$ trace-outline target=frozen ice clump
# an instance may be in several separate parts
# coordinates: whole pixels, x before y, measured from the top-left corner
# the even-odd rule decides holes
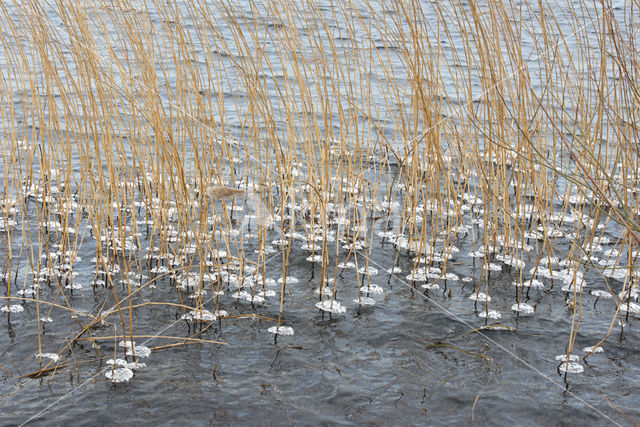
[[[327,300],[319,302],[314,305],[321,310],[324,311],[336,314],[340,314],[346,312],[346,308],[339,302],[335,300]]]
[[[561,355],[555,356],[555,360],[562,362],[559,368],[561,372],[574,373],[582,373],[584,370],[584,366],[578,363],[579,357],[578,355],[568,355],[565,354]]]
[[[635,303],[631,302],[623,302],[620,306],[620,310],[624,313],[630,312],[628,313],[635,315],[640,315],[640,304]]]
[[[136,361],[132,362],[127,362],[126,360],[118,358],[118,359],[113,360],[113,359],[108,360],[106,363],[109,365],[115,365],[119,367],[123,367],[128,369],[133,370],[141,369],[146,367],[146,365],[147,364]]]
[[[151,351],[148,347],[139,345],[141,346],[134,346],[132,350],[128,348],[126,348],[125,354],[128,355],[133,356],[135,352],[135,357],[145,357],[143,358],[149,357]]]
[[[105,373],[105,377],[109,379],[114,383],[128,382],[133,376],[133,371],[127,367],[115,368],[117,369],[109,368]]]
[[[583,352],[588,353],[600,353],[604,352],[603,348],[601,346],[593,347],[595,346],[591,346],[589,347],[585,347],[583,350]]]
[[[375,268],[371,266],[367,266],[365,267],[361,267],[358,271],[359,274],[367,274],[371,276],[376,275],[378,274],[378,270]]]
[[[280,327],[274,326],[268,328],[268,332],[273,333],[271,334],[288,335],[294,335],[294,330],[292,327],[288,326],[281,326],[283,325],[279,326]]]
[[[444,279],[450,281],[460,281],[459,276],[453,273],[448,273],[444,275]]]
[[[584,372],[584,368],[582,364],[573,362],[568,363],[564,362],[560,365],[560,367],[559,368],[561,372],[574,373],[580,373]]]
[[[511,310],[518,312],[522,315],[526,315],[533,314],[535,310],[534,307],[526,303],[522,303],[518,304],[517,303],[511,306]]]
[[[380,286],[376,284],[371,284],[369,285],[365,285],[361,286],[360,291],[362,293],[378,294],[382,294],[384,289]]]
[[[352,301],[356,304],[362,305],[365,306],[372,306],[376,303],[374,299],[369,297],[363,296],[359,297],[361,298],[356,298]]]
[[[207,310],[198,310],[196,309],[182,315],[181,318],[183,320],[192,321],[211,322],[217,320],[219,315],[224,315],[217,312],[218,315],[216,315]]]
[[[125,355],[133,356],[135,352],[135,357],[149,357],[151,351],[148,347],[141,345],[136,345],[136,343],[129,340],[125,341],[120,341],[119,346],[125,348]]]
[[[496,310],[489,310],[488,313],[486,311],[482,311],[478,313],[478,316],[482,318],[496,319],[500,319],[502,317],[500,312]]]
[[[256,295],[263,298],[266,297],[272,297],[276,296],[276,292],[273,290],[268,290],[264,291],[260,291],[256,293]]]
[[[502,269],[502,268],[499,264],[493,263],[489,263],[488,267],[489,271],[501,271]]]
[[[58,362],[59,358],[59,355],[55,353],[37,353],[36,352],[35,357],[40,358],[46,358],[50,359],[54,362]]]
[[[522,287],[526,288],[530,287],[534,289],[543,289],[544,285],[540,280],[536,279],[527,279],[529,280],[525,280],[522,282],[518,281],[514,281],[513,280],[512,285],[518,287]]]
[[[252,295],[249,293],[245,291],[239,291],[232,294],[231,295],[232,298],[240,300],[245,300],[253,303],[260,304],[265,302],[265,298],[261,296],[257,295]]]
[[[475,300],[476,301],[487,302],[491,301],[491,297],[482,292],[477,292],[479,293],[474,293],[469,296],[469,299]]]
[[[342,269],[349,268],[355,268],[355,263],[354,263],[350,261],[346,262],[342,262],[338,264],[338,268]]]
[[[573,355],[573,354],[568,356],[565,354],[561,355],[559,355],[555,357],[555,360],[566,362],[567,360],[571,362],[575,362],[579,360],[579,356],[577,355]]]
[[[22,305],[16,304],[12,304],[9,306],[4,306],[0,308],[0,311],[7,313],[20,313],[24,311],[24,307]]]
[[[407,276],[406,275],[406,280],[411,281],[427,281],[428,279],[425,272],[415,271]]]
[[[611,299],[612,297],[611,293],[609,291],[601,290],[592,290],[591,293],[592,295],[597,297],[600,298]]]

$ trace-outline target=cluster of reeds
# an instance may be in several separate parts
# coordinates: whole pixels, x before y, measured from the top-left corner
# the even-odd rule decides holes
[[[368,304],[374,269],[395,267],[401,257],[413,254],[412,285],[423,275],[432,285],[458,279],[450,270],[461,238],[469,239],[482,268],[472,281],[488,315],[492,264],[498,260],[510,266],[516,282],[516,311],[525,306],[530,286],[539,275],[565,281],[574,321],[569,346],[571,352],[581,318],[582,278],[587,271],[598,271],[616,303],[612,321],[638,309],[631,301],[637,290],[636,259],[640,233],[638,134],[640,104],[636,4],[614,11],[609,3],[570,2],[561,12],[543,3],[475,2],[334,2],[330,9],[313,2],[250,1],[244,10],[232,2],[165,2],[151,1],[20,3],[0,7],[0,93],[2,280],[7,316],[20,301],[36,305],[38,331],[54,306],[74,315],[79,328],[71,343],[105,322],[114,326],[113,336],[132,341],[136,336],[136,311],[154,304],[181,308],[188,320],[206,322],[226,316],[218,297],[233,283],[238,297],[262,303],[270,278],[267,270],[278,263],[281,273],[278,327],[285,311],[289,264],[293,242],[304,241],[320,283],[320,308],[332,311],[340,272],[351,261],[359,272],[358,297]],[[110,297],[90,315],[79,312],[73,301],[75,264],[78,256],[95,252],[94,286],[109,289]],[[142,294],[164,277],[176,286],[178,301],[152,301]],[[386,266],[375,260],[373,242],[383,237],[397,246],[397,256]],[[591,260],[597,247],[608,244],[600,264]]]

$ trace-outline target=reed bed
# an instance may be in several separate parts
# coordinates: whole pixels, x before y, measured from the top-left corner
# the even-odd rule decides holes
[[[198,331],[193,338],[165,337],[173,346],[209,341],[203,331],[240,317],[261,317],[282,334],[294,332],[286,317],[290,287],[317,286],[317,310],[338,316],[348,303],[339,296],[355,292],[358,308],[376,303],[375,274],[392,276],[435,298],[472,296],[472,309],[491,323],[491,295],[503,293],[491,276],[508,273],[516,285],[512,294],[514,317],[532,312],[531,295],[536,286],[561,286],[572,321],[566,351],[571,356],[587,298],[613,298],[610,333],[638,315],[639,169],[640,77],[636,2],[614,11],[609,3],[572,2],[560,11],[545,3],[481,2],[315,2],[250,1],[242,8],[234,2],[160,2],[156,1],[64,2],[22,2],[0,6],[0,98],[2,306],[10,322],[20,321],[22,306],[33,307],[33,329],[55,329],[49,313],[66,311],[76,323],[66,345],[53,351],[69,362],[74,343],[89,339],[101,358],[100,343],[122,340],[114,358],[146,351],[131,342],[143,339],[156,325],[144,325],[142,312],[156,306],[175,312]],[[309,280],[300,281],[289,272],[301,246],[308,251]],[[395,247],[395,256],[381,259],[374,256],[381,242]],[[343,270],[357,269],[357,283],[341,281]],[[461,280],[456,265],[474,265],[474,272]],[[156,298],[150,288],[171,287],[170,297]],[[43,361],[34,376],[48,372],[57,361]],[[231,309],[233,300],[246,300],[247,305]],[[39,337],[33,351],[44,354]],[[73,279],[80,266],[83,280]]]

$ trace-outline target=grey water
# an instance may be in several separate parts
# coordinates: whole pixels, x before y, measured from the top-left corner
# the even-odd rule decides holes
[[[105,377],[114,354],[123,358],[121,339],[101,340],[98,350],[88,340],[78,342],[62,353],[60,372],[37,378],[27,376],[41,367],[36,353],[57,353],[79,332],[78,323],[65,309],[13,298],[25,311],[0,316],[0,423],[4,425],[37,424],[210,424],[409,425],[478,423],[482,425],[616,424],[632,425],[640,419],[639,320],[629,315],[623,327],[614,321],[615,305],[611,299],[599,298],[590,292],[607,288],[597,269],[586,269],[580,326],[572,353],[581,357],[612,330],[601,346],[603,351],[577,362],[584,371],[564,373],[558,356],[565,355],[574,317],[564,301],[573,294],[560,277],[538,277],[543,286],[518,292],[516,270],[496,259],[499,268],[491,272],[490,302],[473,301],[482,271],[482,259],[471,257],[483,229],[466,214],[469,229],[453,236],[459,252],[451,256],[446,272],[453,275],[428,291],[419,280],[412,281],[413,258],[386,230],[398,232],[401,219],[391,216],[389,222],[371,219],[366,224],[375,231],[369,247],[349,258],[363,266],[367,252],[370,266],[378,270],[368,279],[383,292],[369,294],[376,305],[357,304],[358,286],[367,284],[367,278],[350,267],[339,271],[335,299],[345,305],[345,313],[328,313],[317,309],[320,266],[307,261],[302,238],[294,237],[287,276],[299,279],[285,288],[283,325],[293,327],[294,335],[274,335],[268,332],[279,312],[282,255],[276,243],[266,263],[266,278],[276,281],[264,302],[254,303],[231,297],[237,288],[228,277],[206,287],[205,309],[227,311],[230,317],[200,325],[182,319],[182,309],[164,305],[147,305],[135,311],[136,343],[153,349],[129,381],[115,384]],[[79,227],[73,232],[86,240],[73,270],[79,289],[62,289],[44,280],[39,288],[40,299],[61,303],[65,297],[83,322],[114,304],[112,290],[96,282],[96,243],[86,218],[77,214]],[[243,84],[236,73],[224,80],[224,111],[232,137],[240,138],[246,125]],[[176,279],[167,276],[141,287],[133,303],[179,301],[194,292],[193,287],[176,288]],[[236,2],[239,26],[268,33],[279,26],[251,2]],[[256,241],[250,215],[256,213],[249,200],[241,200],[244,210],[234,211],[245,254],[253,260]],[[41,7],[64,52],[72,50],[61,12],[54,3],[44,1]],[[286,78],[286,67],[274,38],[265,37],[264,52],[274,63],[273,75],[264,75],[265,81]],[[33,276],[26,252],[9,273],[22,290]],[[8,82],[16,86],[15,100],[2,100],[2,108],[16,107],[17,123],[32,130],[40,125],[20,114],[21,82]],[[23,237],[19,231],[0,235],[0,254],[19,253]],[[148,14],[151,24],[159,29],[168,22],[152,5],[134,1],[132,13]],[[228,51],[219,54],[220,67],[232,68],[242,55],[230,42]],[[151,253],[154,231],[140,225],[140,255]],[[168,80],[160,85],[159,101],[169,110],[169,92],[177,77],[168,70]],[[151,270],[160,261],[151,258],[134,275],[142,283],[157,276]],[[474,100],[456,98],[452,82],[445,82],[449,111]],[[120,333],[118,320],[91,329],[96,338]],[[331,13],[331,3],[319,3],[340,36],[348,24]],[[122,93],[131,85],[131,77],[113,67],[112,80]],[[233,40],[229,22],[221,15],[211,19],[222,37]],[[4,19],[22,20],[19,4],[7,3]],[[37,217],[12,215],[18,231],[23,223],[37,227]],[[523,254],[525,279],[538,254],[533,250]],[[608,282],[615,294],[622,290],[624,279],[611,272]],[[519,301],[535,306],[533,314],[516,313],[511,307]],[[397,82],[407,78],[403,62],[391,62]],[[177,2],[185,28],[192,24],[188,5]],[[198,55],[204,55],[204,46],[194,46],[194,63],[207,75]],[[385,90],[385,82],[372,78],[369,83],[375,95]],[[487,308],[501,313],[500,319],[487,319],[480,316]],[[301,54],[312,55],[314,50],[310,32]],[[605,236],[615,243],[621,230],[612,225]],[[469,64],[472,85],[479,87],[479,71]],[[605,260],[608,246],[604,243],[593,255]],[[378,113],[382,118],[394,112],[383,102]],[[393,138],[393,122],[383,124],[383,133]],[[269,229],[267,242],[280,238],[278,229]],[[10,59],[0,52],[0,66],[8,68]],[[442,52],[449,56],[459,46],[443,46]],[[109,58],[105,46],[94,47],[103,58]],[[27,205],[34,212],[39,201],[32,196]],[[183,341],[179,338],[196,338],[223,343]],[[381,5],[375,5],[381,15],[394,19]],[[381,44],[389,43],[389,34],[378,34]],[[560,228],[569,235],[573,228],[568,221]],[[568,251],[571,242],[568,238],[557,246]],[[224,292],[215,303],[212,299],[214,289]],[[274,100],[275,117],[285,117]],[[146,210],[142,206],[134,218],[142,220]],[[437,19],[426,2],[425,15]],[[321,126],[337,126],[338,116]],[[108,28],[112,38],[118,38],[117,28]],[[277,91],[272,84],[269,92],[277,101]],[[7,297],[6,276],[0,284]],[[356,11],[367,19],[367,7]],[[531,60],[532,76],[539,62]],[[339,259],[345,261],[348,250],[342,250]],[[126,110],[122,116],[109,119],[126,121]],[[105,2],[103,11],[108,17],[109,3]],[[114,273],[115,289],[122,289]],[[524,48],[533,41],[523,37]],[[535,247],[535,237],[525,243]],[[328,265],[336,263],[332,252]],[[400,272],[386,272],[396,266]]]

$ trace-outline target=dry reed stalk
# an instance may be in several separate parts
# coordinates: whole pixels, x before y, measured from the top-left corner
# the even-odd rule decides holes
[[[139,244],[136,204],[144,206],[152,247],[159,246],[159,256],[173,255],[173,273],[198,264],[202,292],[208,254],[223,248],[240,258],[240,277],[249,258],[228,211],[210,227],[207,206],[195,198],[193,188],[203,188],[211,201],[234,199],[251,190],[207,185],[207,178],[222,182],[222,175],[241,175],[249,184],[278,182],[261,190],[266,208],[258,213],[258,261],[266,278],[267,214],[286,213],[289,204],[302,203],[306,211],[287,223],[281,215],[282,271],[279,324],[284,311],[284,296],[295,227],[308,218],[307,238],[322,255],[321,290],[332,269],[336,291],[339,261],[352,258],[366,268],[373,257],[374,229],[371,218],[381,198],[401,199],[401,210],[386,212],[387,219],[398,217],[398,235],[406,236],[415,252],[434,258],[437,241],[441,246],[443,276],[456,243],[453,228],[469,220],[481,235],[472,232],[473,251],[480,242],[486,250],[476,291],[493,292],[487,269],[494,251],[513,260],[526,258],[526,234],[542,232],[535,244],[533,279],[544,258],[551,273],[553,256],[567,250],[557,230],[578,236],[567,247],[572,271],[589,266],[581,260],[615,222],[623,231],[615,261],[623,264],[620,253],[638,250],[638,182],[638,86],[637,47],[628,40],[605,4],[594,6],[600,21],[585,20],[592,7],[584,1],[569,5],[569,18],[575,34],[569,34],[547,4],[525,5],[516,9],[505,3],[432,4],[437,19],[428,19],[424,4],[402,1],[387,6],[393,13],[383,14],[372,4],[359,5],[347,0],[324,12],[315,4],[249,3],[251,20],[232,2],[191,2],[183,8],[153,0],[148,6],[158,11],[161,24],[152,23],[148,10],[137,13],[57,2],[67,41],[35,4],[16,5],[16,19],[0,8],[0,42],[11,66],[0,73],[0,98],[21,100],[0,110],[5,140],[29,139],[33,147],[23,158],[13,145],[3,145],[3,189],[18,196],[22,238],[28,247],[29,266],[33,272],[54,268],[53,243],[62,251],[80,252],[86,238],[67,231],[80,228],[84,217],[62,203],[76,191],[95,236],[97,264],[106,270],[119,265],[121,273],[108,278],[121,325],[118,335],[132,339],[136,320],[129,272],[140,271],[141,258],[120,248],[132,233]],[[27,221],[31,210],[22,183],[37,183],[47,201],[35,205],[36,227]],[[337,226],[335,253],[328,242],[330,219],[339,210],[351,223]],[[485,202],[465,217],[462,196],[465,192]],[[23,258],[9,246],[3,271],[13,271]],[[62,307],[72,313],[74,302],[64,294],[64,283],[54,280]],[[343,252],[340,239],[363,241],[365,250]],[[565,214],[595,219],[594,225],[564,223]],[[571,350],[580,324],[581,311],[574,312],[569,345]],[[50,232],[43,224],[55,215],[63,230]],[[110,38],[109,27],[121,27],[126,37]],[[232,268],[215,258],[214,271]],[[12,296],[18,285],[9,279],[6,292]],[[383,151],[379,169],[369,162]],[[398,179],[393,176],[389,158],[397,163]],[[576,205],[565,200],[574,192],[580,197]],[[533,42],[527,58],[523,39]],[[119,277],[125,281],[121,292],[114,285]],[[267,45],[279,46],[274,55],[264,49]],[[603,231],[595,231],[598,220],[606,221]],[[43,176],[55,168],[57,180]],[[536,73],[541,76],[537,88],[531,80]],[[523,280],[523,268],[516,268],[515,276]],[[624,261],[631,269],[636,261],[629,257]],[[339,157],[331,153],[336,138]],[[429,201],[432,212],[420,212]],[[573,295],[579,309],[582,294]],[[221,33],[220,26],[227,26],[231,35]],[[211,228],[224,238],[215,239]]]

